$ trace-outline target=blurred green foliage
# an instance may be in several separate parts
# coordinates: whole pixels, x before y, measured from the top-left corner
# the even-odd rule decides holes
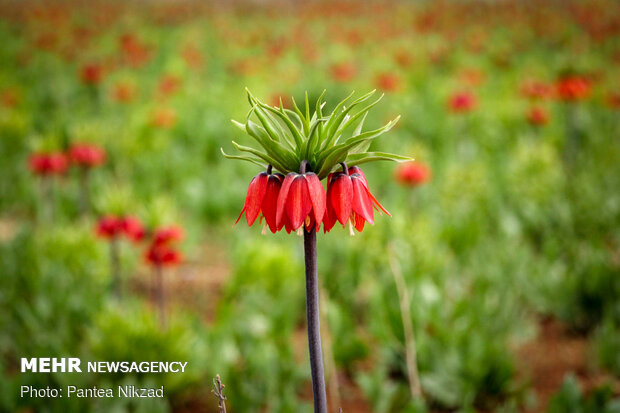
[[[396,4],[387,7],[310,4],[295,10],[269,11],[256,7],[220,9],[192,3],[185,5],[52,2],[0,3],[0,324],[0,411],[98,412],[215,411],[216,401],[209,392],[212,377],[221,374],[232,412],[311,412],[304,335],[304,288],[300,239],[292,235],[261,236],[259,228],[229,227],[240,211],[249,180],[259,171],[252,166],[226,161],[218,151],[232,140],[245,141],[229,120],[246,116],[245,86],[269,103],[308,91],[312,101],[326,88],[327,109],[355,89],[360,93],[378,87],[388,94],[365,122],[372,129],[401,114],[401,123],[370,149],[412,155],[432,169],[432,180],[417,188],[396,185],[393,163],[364,167],[372,191],[394,217],[377,217],[376,225],[353,237],[339,228],[319,237],[319,268],[333,357],[339,373],[362,389],[365,399],[375,412],[476,411],[517,412],[527,397],[528,383],[512,350],[535,336],[538,316],[556,316],[578,334],[592,334],[597,364],[620,376],[620,148],[618,107],[608,100],[618,89],[618,3],[608,0],[593,2],[570,1],[570,8],[551,2]],[[62,150],[77,141],[97,142],[109,153],[105,166],[91,172],[91,189],[95,214],[136,214],[150,227],[176,222],[185,224],[187,260],[199,260],[203,241],[225,250],[233,274],[203,299],[215,301],[213,315],[172,308],[169,330],[159,330],[153,310],[135,293],[120,304],[111,298],[108,247],[94,237],[94,216],[78,217],[76,170],[52,179],[54,195],[50,202],[42,192],[42,181],[28,172],[28,155],[39,150]],[[19,357],[75,357],[112,360],[181,359],[190,363],[187,375],[119,375],[19,374]],[[132,400],[20,399],[19,385],[62,386],[68,383],[89,386],[128,384],[166,386],[167,399],[140,403]],[[412,400],[408,390],[405,341],[397,291],[387,258],[388,245],[393,245],[412,299],[410,305],[425,401]],[[520,92],[532,79],[550,86],[567,67],[583,74],[594,84],[588,100],[567,104],[551,99],[528,99]],[[586,396],[570,378],[551,402],[549,412],[617,412],[614,394],[602,389]],[[123,271],[126,281],[143,279],[145,269],[138,260],[142,246],[122,248]],[[472,92],[479,104],[469,113],[453,113],[447,104],[453,92]],[[84,65],[99,64],[103,77],[94,85],[85,85],[80,78]],[[526,112],[536,105],[548,111],[550,121],[542,127],[527,122]],[[54,220],[40,214],[48,201],[55,205]],[[352,67],[348,79],[336,74],[338,63]],[[576,137],[580,147],[568,150],[569,136]],[[381,73],[393,76],[393,85],[380,81]],[[118,98],[123,86],[131,98]]]

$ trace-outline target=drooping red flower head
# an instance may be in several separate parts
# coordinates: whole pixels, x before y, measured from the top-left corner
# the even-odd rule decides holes
[[[454,94],[449,98],[448,105],[449,109],[454,113],[466,113],[471,111],[475,109],[477,105],[477,98],[473,93],[469,92],[459,92]]]
[[[41,175],[46,175],[63,174],[67,169],[69,164],[66,156],[60,152],[51,152],[49,153],[38,153],[32,154],[29,158],[29,168],[34,174]]]
[[[265,219],[265,223],[273,233],[282,229],[284,222],[278,224],[276,220],[277,204],[278,198],[284,177],[281,173],[271,174],[271,167],[267,172],[263,172],[254,177],[250,183],[243,208],[235,224],[239,222],[244,212],[245,212],[248,225],[251,226],[260,215]]]
[[[84,143],[76,143],[71,146],[69,150],[69,157],[73,163],[81,167],[88,168],[96,167],[102,165],[106,159],[106,153],[104,149],[96,145]]]
[[[328,177],[328,181],[326,213],[324,221],[324,232],[329,232],[338,220],[344,227],[349,221],[351,234],[353,234],[353,226],[360,233],[363,229],[365,222],[374,223],[374,215],[373,208],[382,211],[391,216],[387,210],[380,204],[368,189],[368,184],[362,170],[358,167],[346,168],[346,165],[343,172],[332,173]]]
[[[184,235],[182,230],[179,226],[171,225],[172,226],[162,227],[156,230],[155,231],[153,237],[153,243],[158,245],[163,244],[170,244],[170,243],[182,240]]]
[[[558,99],[559,99],[565,102],[575,102],[585,100],[590,95],[591,89],[591,82],[585,77],[577,75],[567,75],[569,76],[564,76],[559,79],[556,84],[556,92]]]
[[[97,224],[96,229],[96,234],[100,237],[106,239],[111,239],[116,237],[120,234],[123,229],[123,219],[113,215],[107,215],[100,218]]]
[[[124,234],[128,239],[134,242],[140,242],[145,237],[146,233],[145,229],[141,221],[135,216],[130,215],[124,217],[121,222],[121,227]]]
[[[317,232],[325,216],[326,202],[326,193],[317,175],[311,172],[307,172],[299,174],[292,172],[285,177],[277,199],[276,224],[281,227],[283,225],[288,233],[298,229],[303,225],[309,232],[314,226]]]
[[[181,263],[183,259],[182,253],[171,246],[167,244],[154,244],[156,243],[150,245],[145,254],[145,258],[146,262],[152,265],[157,266],[169,266],[176,265]]]
[[[431,170],[427,165],[417,162],[408,162],[397,167],[395,171],[395,177],[398,182],[403,185],[415,187],[423,184],[430,180],[431,176]]]
[[[96,85],[102,82],[103,76],[103,68],[100,64],[96,63],[89,63],[85,65],[80,69],[80,78],[83,83],[87,85]]]
[[[549,121],[550,116],[548,112],[545,108],[541,107],[532,107],[527,114],[527,119],[530,124],[536,126],[541,126],[546,125]]]

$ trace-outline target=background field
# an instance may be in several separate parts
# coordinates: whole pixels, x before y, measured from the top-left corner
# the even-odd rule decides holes
[[[260,226],[232,225],[242,207],[247,185],[260,168],[224,158],[219,151],[235,152],[230,140],[250,142],[229,120],[244,120],[249,108],[244,87],[269,104],[300,102],[307,90],[312,102],[326,89],[327,110],[355,89],[359,95],[375,88],[386,96],[365,121],[372,129],[401,114],[399,125],[373,145],[373,149],[412,156],[431,170],[431,178],[416,186],[399,183],[395,163],[375,163],[363,168],[372,190],[393,217],[378,216],[375,225],[352,237],[347,229],[336,228],[318,240],[328,394],[333,412],[341,405],[345,412],[620,412],[620,47],[620,3],[610,0],[587,1],[411,2],[344,2],[207,4],[200,2],[0,2],[0,411],[41,412],[216,412],[218,403],[210,392],[212,378],[219,373],[225,381],[229,412],[311,412],[311,394],[306,347],[302,239],[293,234],[261,235]],[[109,241],[96,235],[97,220],[109,214],[137,216],[149,231],[169,224],[183,228],[182,263],[164,268],[168,325],[161,329],[153,299],[153,270],[143,259],[148,242],[119,241],[120,267],[125,293],[120,301],[113,295]],[[187,375],[20,374],[19,357],[79,357],[85,360],[188,360]],[[66,150],[77,141],[105,148],[107,161],[89,174],[89,210],[80,212],[80,171],[73,166],[64,173],[41,178],[29,169],[30,155]],[[17,389],[24,384],[39,386],[165,385],[166,399],[21,399]],[[406,289],[424,398],[413,399],[409,390],[403,315],[398,299]],[[560,91],[557,81],[570,75],[580,81],[572,100]],[[396,287],[401,272],[406,286]]]

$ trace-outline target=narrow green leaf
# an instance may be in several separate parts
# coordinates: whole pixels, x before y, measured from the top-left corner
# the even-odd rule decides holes
[[[292,134],[296,144],[296,148],[301,148],[302,143],[303,141],[303,137],[300,131],[296,127],[287,115],[283,112],[281,112],[274,108],[272,108],[265,104],[261,104],[261,107],[271,112],[280,118],[285,124]]]
[[[240,145],[234,141],[232,141],[233,146],[238,150],[243,152],[247,152],[252,154],[263,160],[269,164],[273,165],[277,169],[281,171],[286,171],[287,169],[283,164],[274,158],[257,150],[257,149],[245,146]]]
[[[327,126],[326,139],[325,147],[332,145],[338,136],[337,131],[341,129],[342,123],[348,121],[346,118],[350,111],[358,105],[369,99],[375,92],[377,90],[373,90],[352,102],[348,108],[344,108],[338,115],[337,113],[335,120],[331,124]]]
[[[385,160],[400,162],[405,162],[412,161],[415,159],[410,157],[387,153],[379,152],[365,152],[367,153],[353,154],[348,154],[346,162],[348,166],[354,166],[366,163],[378,161]]]
[[[228,159],[239,160],[250,162],[259,166],[265,169],[268,168],[266,164],[260,162],[260,159],[251,157],[249,156],[245,156],[229,155],[224,152],[223,148],[220,148],[221,150],[222,155]]]
[[[301,111],[296,103],[294,97],[290,97],[293,105],[294,110],[302,121],[303,130],[305,135],[307,136],[309,132],[309,119],[306,117],[304,115]]]

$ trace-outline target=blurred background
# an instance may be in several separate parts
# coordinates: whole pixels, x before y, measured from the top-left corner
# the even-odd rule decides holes
[[[219,151],[234,152],[230,141],[250,142],[229,120],[244,120],[249,108],[244,87],[269,104],[300,102],[307,90],[312,104],[325,88],[328,109],[355,89],[360,94],[375,89],[386,95],[365,121],[373,129],[400,114],[399,126],[373,144],[373,149],[416,157],[413,164],[375,163],[364,168],[374,194],[391,213],[353,237],[338,227],[318,239],[324,350],[330,407],[348,412],[619,412],[620,382],[620,3],[613,1],[315,1],[307,2],[73,1],[0,1],[0,412],[216,412],[218,402],[210,392],[214,375],[221,374],[230,412],[311,412],[312,396],[306,343],[302,240],[293,234],[261,235],[260,224],[231,227],[242,208],[247,186],[259,167],[225,159]],[[20,374],[19,358],[39,356],[119,361],[178,360],[189,362],[186,374]],[[19,385],[63,387],[68,384],[103,387],[124,384],[165,387],[165,399],[20,399]],[[409,384],[416,354],[422,395]]]

